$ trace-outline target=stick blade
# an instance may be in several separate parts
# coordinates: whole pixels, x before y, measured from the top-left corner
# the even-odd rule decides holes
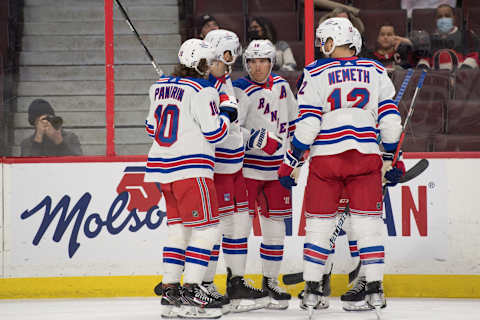
[[[406,171],[405,175],[399,180],[400,183],[404,183],[409,181],[415,178],[425,171],[428,167],[429,163],[427,159],[422,159],[416,163],[413,167]]]

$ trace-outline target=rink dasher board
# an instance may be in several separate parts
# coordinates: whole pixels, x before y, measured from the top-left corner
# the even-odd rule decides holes
[[[133,157],[127,161],[108,162],[92,161],[33,163],[3,162],[4,198],[2,204],[5,209],[3,255],[2,268],[5,280],[41,278],[58,279],[53,286],[62,286],[60,282],[77,283],[75,280],[96,283],[106,281],[116,287],[126,287],[127,292],[131,278],[149,283],[157,281],[162,273],[162,244],[166,238],[165,204],[153,187],[138,182],[145,164],[141,157]],[[464,200],[461,207],[452,204],[457,197],[474,202],[473,186],[468,186],[468,181],[475,181],[476,159],[431,159],[429,169],[418,178],[403,186],[390,189],[393,224],[397,236],[389,236],[386,245],[386,273],[393,276],[437,275],[448,274],[478,275],[474,262],[478,258],[473,241],[469,244],[462,242],[462,253],[457,250],[460,234],[449,234],[452,228],[468,232],[469,225],[463,225],[464,215],[472,218],[473,206]],[[299,187],[293,189],[293,210],[292,235],[287,237],[281,273],[301,271],[303,236],[298,236],[303,188],[306,172],[302,172]],[[346,236],[338,238],[334,273],[342,274],[350,271],[351,263],[346,244]],[[258,247],[262,238],[252,234],[249,240],[248,274],[258,275],[261,271],[261,262],[258,256]],[[32,212],[42,201],[51,205],[50,214],[59,203],[68,208],[65,215],[72,214],[72,222],[59,224],[61,209],[49,224],[45,208]],[[138,200],[140,195],[145,196],[143,202],[156,202],[158,208],[143,211],[117,210],[123,203],[126,207]],[[418,210],[421,201],[426,209],[424,213],[402,213],[405,198],[411,198],[410,204]],[[408,235],[404,235],[406,216],[410,216],[410,230]],[[123,184],[123,190],[128,190],[130,197],[118,196]],[[406,159],[407,168],[415,163],[415,159]],[[419,226],[416,220],[423,215],[425,223]],[[223,259],[219,259],[219,274],[224,268]],[[450,209],[455,209],[455,215],[449,216]],[[335,281],[344,282],[340,274]],[[422,201],[420,194],[426,195]],[[73,212],[76,204],[78,210]]]

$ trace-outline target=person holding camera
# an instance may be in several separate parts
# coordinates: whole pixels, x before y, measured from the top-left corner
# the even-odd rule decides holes
[[[46,101],[42,99],[36,99],[30,104],[28,112],[28,119],[30,124],[35,127],[35,133],[21,142],[21,156],[78,156],[83,154],[78,137],[72,132],[66,131],[62,129],[63,121],[61,117],[56,116],[52,106]]]

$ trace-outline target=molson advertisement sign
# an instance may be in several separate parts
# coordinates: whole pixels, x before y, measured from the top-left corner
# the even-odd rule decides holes
[[[19,160],[3,163],[3,230],[4,236],[3,271],[4,277],[79,276],[90,275],[148,275],[162,274],[162,248],[167,236],[166,211],[159,184],[143,182],[145,164],[142,157],[129,157],[126,161],[112,162],[98,162],[89,158],[77,159],[70,163],[23,163]],[[433,159],[425,172],[410,182],[389,189],[384,200],[384,213],[385,231],[388,236],[386,247],[386,273],[423,273],[420,264],[433,260],[441,261],[447,257],[447,177],[443,175],[446,159]],[[293,188],[293,218],[285,220],[287,237],[281,273],[287,273],[301,271],[304,225],[301,213],[303,194],[308,168],[302,169],[298,187]],[[256,218],[249,242],[249,253],[247,273],[256,274],[262,273],[258,250],[261,239],[261,226]],[[348,248],[347,236],[343,234],[337,238],[334,273],[346,273],[353,269]],[[406,159],[407,169],[416,163],[417,159]],[[223,262],[219,261],[219,270],[224,270]]]

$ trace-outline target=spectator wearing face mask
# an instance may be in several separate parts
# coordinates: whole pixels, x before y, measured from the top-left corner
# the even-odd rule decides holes
[[[479,64],[478,50],[477,45],[468,41],[467,36],[470,31],[464,32],[457,27],[455,19],[455,14],[454,10],[450,5],[442,4],[436,9],[436,31],[430,35],[430,55],[421,58],[417,66],[422,68],[437,69],[447,69],[453,71],[459,68],[478,68]],[[469,37],[474,39],[477,37]]]
[[[297,65],[291,49],[287,42],[282,40],[277,41],[277,34],[275,29],[271,21],[264,17],[251,17],[248,32],[248,41],[256,40],[260,40],[264,39],[269,40],[275,45],[276,50],[275,65],[273,66],[273,70],[290,71],[296,70]]]

